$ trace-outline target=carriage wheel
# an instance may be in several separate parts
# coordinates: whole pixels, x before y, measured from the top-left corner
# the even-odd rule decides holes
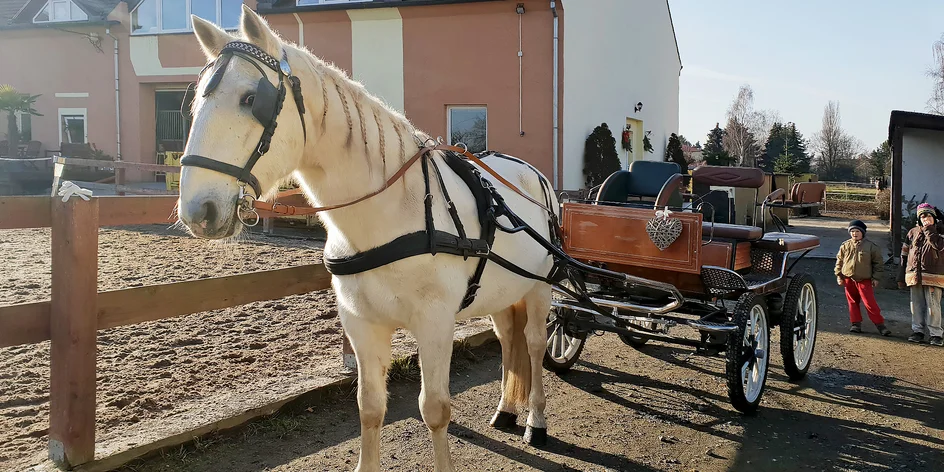
[[[755,412],[760,402],[765,385],[769,362],[770,334],[767,309],[763,297],[752,293],[745,293],[738,301],[734,309],[733,320],[738,328],[728,335],[726,354],[726,372],[728,392],[731,403],[739,411],[749,414]]]
[[[572,310],[554,307],[550,312],[547,323],[547,348],[545,352],[543,364],[545,368],[553,372],[562,373],[570,370],[579,357],[583,349],[587,333],[574,333],[567,329],[566,322],[568,316],[561,316],[563,311],[568,311],[567,315],[573,316]]]
[[[793,277],[788,287],[785,298],[783,314],[780,325],[781,348],[784,370],[791,381],[797,381],[804,378],[810,366],[815,346],[818,324],[818,299],[814,280],[809,274],[801,273]]]

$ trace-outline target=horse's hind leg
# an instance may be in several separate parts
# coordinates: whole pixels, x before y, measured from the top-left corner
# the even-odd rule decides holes
[[[386,376],[391,362],[391,339],[393,328],[369,322],[354,315],[347,315],[339,308],[343,328],[350,340],[357,359],[358,373],[358,391],[357,396],[361,426],[361,450],[356,472],[369,472],[380,471],[380,435],[386,410],[387,396]]]
[[[501,399],[495,413],[490,422],[491,426],[501,429],[515,428],[517,421],[517,406],[507,390],[508,382],[508,374],[512,361],[512,345],[514,338],[514,309],[510,307],[502,311],[491,315],[496,336],[500,343],[502,352],[502,359]]]
[[[547,441],[547,427],[544,413],[546,404],[546,399],[543,384],[543,359],[547,346],[547,318],[551,304],[551,291],[550,286],[544,283],[538,283],[524,298],[527,314],[527,321],[524,331],[530,360],[531,376],[529,401],[529,414],[524,439],[534,446],[544,446]]]
[[[435,472],[454,472],[448,443],[447,430],[451,417],[449,383],[450,367],[455,326],[453,317],[444,313],[432,313],[417,318],[422,321],[410,329],[417,341],[422,381],[422,385],[419,397],[419,405],[423,419],[429,429],[434,453]]]

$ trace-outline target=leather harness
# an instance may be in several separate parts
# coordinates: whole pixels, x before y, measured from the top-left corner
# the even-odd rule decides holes
[[[346,207],[365,200],[382,192],[402,177],[417,160],[421,161],[425,185],[425,229],[401,236],[383,245],[350,256],[324,259],[325,266],[332,275],[350,275],[364,272],[416,255],[445,253],[467,258],[476,256],[479,260],[458,310],[466,308],[474,301],[487,260],[491,260],[510,271],[521,276],[550,283],[573,277],[573,271],[565,270],[569,257],[560,250],[562,235],[551,201],[549,183],[532,167],[540,180],[545,199],[542,203],[525,194],[464,148],[437,143],[431,146],[424,146],[378,189],[355,200],[341,204],[315,208],[305,208],[261,201],[262,190],[259,181],[252,173],[252,169],[262,155],[268,151],[286,93],[285,79],[290,83],[305,135],[304,108],[300,80],[292,74],[284,51],[280,62],[253,44],[235,41],[225,45],[216,59],[205,67],[200,76],[210,67],[215,65],[215,69],[203,93],[204,98],[216,89],[232,56],[243,57],[262,74],[251,103],[253,116],[264,128],[258,144],[243,168],[190,153],[182,157],[180,165],[205,168],[235,177],[240,185],[240,194],[235,210],[243,224],[247,224],[239,211],[253,212],[258,223],[258,209],[285,215],[305,215]],[[523,230],[555,256],[555,263],[547,277],[532,274],[492,252],[496,229],[512,234]],[[478,239],[468,237],[443,180],[441,171],[433,155],[437,151],[448,167],[463,180],[475,199],[481,231]],[[495,188],[471,162],[475,163],[509,188],[546,211],[553,242],[548,241],[512,212]],[[433,219],[430,166],[432,166],[448,211],[459,234],[455,235],[436,229]],[[272,86],[258,62],[279,73],[279,87]],[[497,221],[500,216],[507,217],[513,226],[506,227]],[[497,153],[486,153],[527,165],[522,161]],[[255,193],[254,197],[244,191],[247,184]]]

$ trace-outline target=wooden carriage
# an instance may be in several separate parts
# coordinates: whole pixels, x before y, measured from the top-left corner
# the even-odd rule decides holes
[[[704,195],[685,194],[681,190],[682,178],[675,163],[635,161],[629,170],[615,172],[587,199],[562,202],[563,249],[568,255],[585,264],[628,275],[628,281],[616,281],[586,273],[587,288],[593,303],[613,311],[607,317],[580,306],[561,289],[556,289],[545,366],[554,371],[567,371],[576,359],[589,332],[603,330],[617,333],[624,342],[638,348],[652,339],[693,346],[702,352],[726,354],[729,394],[736,409],[752,413],[759,403],[766,378],[770,347],[769,327],[778,325],[784,333],[794,333],[780,347],[788,377],[800,380],[808,370],[814,349],[818,306],[815,284],[808,274],[790,274],[798,259],[820,245],[817,236],[780,232],[767,232],[765,227],[716,223],[713,208]],[[741,187],[759,189],[765,181],[760,169],[705,166],[696,169],[692,177],[699,187]],[[782,201],[784,192],[780,188],[755,203],[755,214],[767,212],[772,202]],[[670,331],[679,326],[693,327],[699,338],[670,336]]]

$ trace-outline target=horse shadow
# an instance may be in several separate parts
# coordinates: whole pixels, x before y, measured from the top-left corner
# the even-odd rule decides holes
[[[694,388],[624,372],[582,360],[580,367],[560,377],[565,382],[645,417],[652,417],[686,428],[740,444],[729,471],[790,470],[812,467],[821,470],[853,470],[862,471],[900,469],[915,471],[939,470],[944,461],[944,452],[933,447],[940,442],[940,434],[929,434],[926,430],[944,431],[944,396],[939,392],[890,377],[832,368],[811,372],[805,380],[786,388],[768,378],[767,389],[806,400],[809,409],[805,411],[792,408],[790,399],[773,401],[767,395],[756,415],[745,416],[727,407],[728,397]],[[674,364],[721,377],[717,371],[688,364],[668,354],[675,349],[665,349],[659,356]],[[863,422],[859,420],[862,415],[893,415],[892,423]],[[841,416],[836,414],[838,407],[865,410],[857,414]],[[903,427],[899,418],[913,421],[924,428]],[[691,419],[690,412],[697,411],[708,417],[707,421]],[[725,425],[738,424],[744,430],[734,435]],[[816,463],[807,462],[809,457],[816,458]]]
[[[351,470],[357,461],[360,433],[359,414],[356,399],[356,385],[349,385],[317,396],[297,400],[287,405],[277,416],[281,417],[274,432],[270,426],[253,426],[266,423],[267,419],[257,420],[243,428],[159,453],[162,458],[144,457],[122,468],[116,472],[140,472],[171,469],[197,472],[223,470],[234,472],[259,472],[305,461],[309,456],[329,458],[328,454],[346,454],[339,465],[324,470]],[[525,428],[520,425],[512,431],[495,431],[487,423],[492,410],[479,412],[475,424],[460,424],[456,417],[455,405],[453,419],[448,427],[451,443],[464,442],[515,462],[525,469],[548,471],[577,471],[555,459],[559,457],[574,458],[603,468],[624,471],[652,472],[657,470],[628,458],[591,449],[550,436],[545,446],[534,448],[521,441]],[[427,459],[421,453],[432,453],[431,444],[426,440],[425,429],[417,404],[420,386],[417,378],[405,376],[389,382],[387,409],[381,441],[385,444],[397,441],[397,435],[411,437],[417,429],[425,450],[404,452],[391,447],[382,446],[382,459],[384,470],[406,463]],[[501,380],[501,368],[485,368],[500,365],[501,351],[498,343],[492,343],[466,355],[475,359],[454,356],[450,392],[454,400],[458,394]],[[405,421],[414,423],[416,428],[391,429],[389,425]],[[457,461],[457,451],[453,445],[453,456]],[[421,470],[429,469],[427,464]]]

